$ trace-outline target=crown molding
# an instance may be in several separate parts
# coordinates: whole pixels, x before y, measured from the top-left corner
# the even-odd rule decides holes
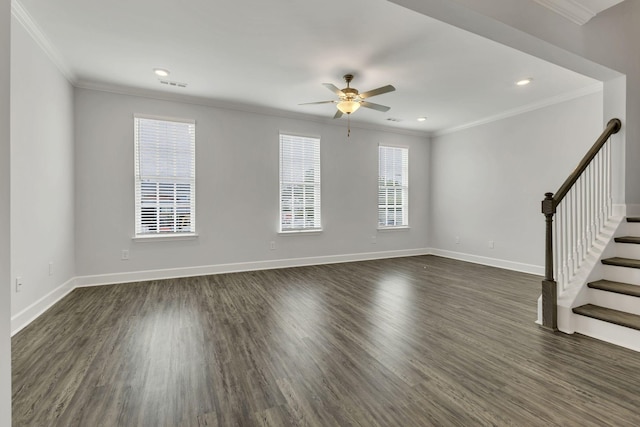
[[[547,8],[568,19],[574,23],[579,25],[583,25],[596,15],[596,13],[574,0],[533,0],[537,3]]]
[[[343,121],[337,121],[331,118],[321,117],[314,115],[283,110],[275,108],[217,100],[210,98],[140,88],[80,80],[73,84],[76,88],[159,100],[182,103],[220,109],[291,119],[304,120],[332,126],[347,127],[347,123]],[[431,132],[400,128],[355,121],[352,119],[350,125],[351,129],[363,129],[427,138],[431,136]]]
[[[28,12],[18,0],[11,0],[11,13],[49,58],[66,79],[72,84],[76,82],[76,77],[63,59],[63,58]]]
[[[336,123],[331,119],[327,119],[307,114],[290,112],[267,107],[261,107],[244,104],[224,102],[201,97],[163,92],[80,80],[69,68],[61,55],[28,12],[18,0],[11,0],[11,13],[25,30],[45,53],[66,79],[76,88],[87,89],[169,101],[173,101],[229,110],[318,122],[335,126],[343,126],[342,123]],[[351,122],[351,128],[366,129],[429,138],[430,132],[420,131],[366,123]]]
[[[183,103],[227,110],[285,118],[309,121],[334,126],[347,127],[342,123],[337,123],[333,120],[313,115],[288,111],[267,107],[221,101],[209,98],[124,86],[86,81],[79,81],[73,84],[76,88],[166,101]],[[571,92],[549,98],[477,120],[453,127],[435,131],[419,131],[390,127],[367,123],[351,122],[351,128],[365,129],[427,138],[436,137],[512,117],[517,115],[547,107],[595,93],[602,92],[604,83],[599,82],[593,85]]]
[[[505,111],[501,113],[461,125],[434,132],[431,136],[437,137],[467,129],[497,121],[558,104],[585,96],[603,91],[603,83],[599,82],[590,86],[571,92],[545,99],[541,101]]]
[[[537,3],[555,12],[578,25],[582,25],[586,23],[600,12],[614,5],[623,1],[624,0],[538,0],[533,0]]]

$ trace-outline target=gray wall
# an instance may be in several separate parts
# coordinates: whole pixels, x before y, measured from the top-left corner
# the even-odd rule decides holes
[[[434,248],[455,253],[486,257],[514,263],[544,265],[544,218],[540,212],[540,204],[545,192],[557,190],[601,132],[603,101],[600,92],[555,105],[457,132],[432,138],[432,149],[430,218],[431,244]],[[494,249],[489,248],[489,241],[494,241]]]
[[[11,365],[10,318],[11,285],[10,272],[10,212],[9,208],[10,192],[10,107],[9,103],[10,81],[10,0],[0,0],[0,426],[11,426]]]
[[[76,150],[76,259],[79,276],[277,260],[426,248],[428,240],[427,230],[429,145],[427,137],[357,128],[351,129],[351,137],[347,139],[345,126],[216,108],[206,106],[82,89],[77,89],[75,98]],[[132,241],[134,222],[133,116],[137,113],[196,119],[196,209],[198,238],[194,240],[151,242]],[[278,235],[278,169],[279,131],[321,136],[322,210],[323,233],[318,234]],[[410,230],[377,232],[377,147],[379,143],[408,146],[410,154]],[[121,260],[122,249],[130,250],[130,260]],[[276,249],[270,250],[270,241],[275,241]],[[372,244],[372,236],[377,236],[377,244]]]
[[[74,227],[74,162],[73,119],[73,88],[20,23],[13,17],[11,29],[12,36],[11,77],[11,263],[12,278],[22,277],[24,287],[20,293],[13,292],[11,312],[14,316],[57,288],[75,275]],[[50,275],[49,262],[54,264]]]

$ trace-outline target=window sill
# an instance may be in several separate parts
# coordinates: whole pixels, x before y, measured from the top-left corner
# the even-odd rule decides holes
[[[186,234],[164,234],[144,235],[131,237],[134,242],[142,242],[146,243],[151,242],[167,241],[190,240],[194,240],[198,238],[198,234],[193,233]]]
[[[278,235],[284,236],[305,235],[309,235],[320,234],[324,231],[321,229],[314,229],[312,230],[292,230],[280,231],[279,230]]]
[[[410,230],[410,227],[408,226],[391,226],[387,227],[378,227],[377,230],[380,231],[384,232],[385,231],[397,231]]]

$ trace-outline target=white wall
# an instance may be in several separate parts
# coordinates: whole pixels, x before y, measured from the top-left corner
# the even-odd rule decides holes
[[[640,73],[640,64],[637,53],[637,43],[640,38],[640,0],[627,0],[602,12],[581,27],[530,0],[433,0],[426,2],[419,0],[389,0],[436,18],[579,72],[605,81],[617,78],[598,64],[626,75],[626,116],[630,120],[623,120],[623,133],[626,138],[625,201],[629,204],[640,204],[640,168],[636,167],[640,160]],[[618,102],[605,104],[605,121],[615,116],[620,116],[621,110]],[[640,206],[636,206],[636,213],[640,213]],[[605,84],[605,98],[608,89]]]
[[[544,262],[544,218],[540,211],[540,204],[545,192],[555,192],[601,133],[601,124],[603,105],[602,93],[598,92],[556,105],[460,131],[432,138],[430,229],[432,247],[458,257],[462,254],[497,259],[501,261],[500,265],[527,270],[526,265],[542,266]],[[494,249],[489,248],[490,240],[494,241]]]
[[[11,426],[11,352],[10,329],[10,299],[11,295],[10,274],[10,211],[9,207],[10,195],[10,106],[9,102],[10,80],[10,0],[0,0],[0,426]]]
[[[429,143],[426,137],[356,128],[352,128],[350,139],[346,138],[346,127],[326,123],[229,110],[205,106],[83,89],[77,89],[75,98],[76,150],[76,249],[77,274],[81,276],[252,262],[427,248],[427,230]],[[133,117],[135,113],[196,119],[197,239],[184,241],[133,242],[134,214]],[[278,236],[278,136],[280,131],[321,136],[322,210],[323,232],[318,235]],[[410,150],[410,230],[377,232],[377,143],[406,145]],[[121,261],[122,249],[130,250],[130,260]],[[270,241],[276,242],[276,250],[270,250]],[[371,244],[371,236],[377,236],[377,244]]]
[[[74,189],[73,88],[53,64],[49,58],[17,20],[13,17],[11,28],[11,193],[11,265],[12,279],[21,276],[24,284],[21,292],[12,291],[11,312],[14,317],[57,289],[75,275],[74,228]],[[53,274],[49,274],[49,262],[53,262]]]

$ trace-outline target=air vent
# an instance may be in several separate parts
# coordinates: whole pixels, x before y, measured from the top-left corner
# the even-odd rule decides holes
[[[396,118],[388,118],[385,120],[389,121],[396,122],[400,122],[403,120]]]
[[[187,87],[187,84],[173,81],[164,80],[160,80],[160,83],[163,84],[171,86],[179,87],[183,88]]]

